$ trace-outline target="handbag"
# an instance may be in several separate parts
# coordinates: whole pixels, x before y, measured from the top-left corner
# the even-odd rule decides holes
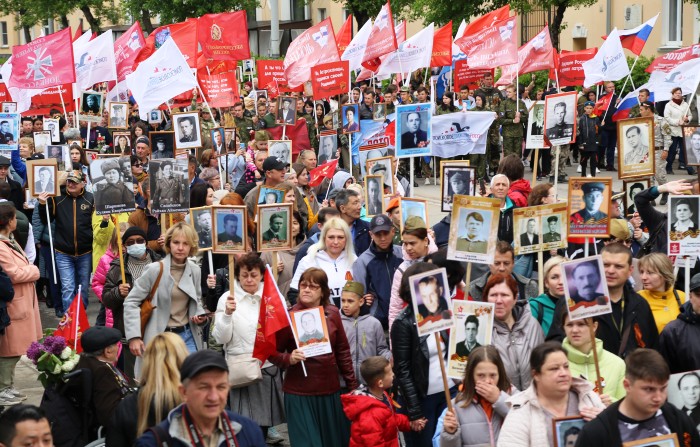
[[[140,308],[141,332],[141,336],[143,337],[145,330],[146,326],[150,319],[155,308],[152,303],[153,297],[156,292],[163,273],[163,263],[159,261],[159,273],[155,282],[149,294],[143,302],[141,303]]]
[[[262,381],[262,372],[259,360],[248,354],[228,356],[226,359],[229,371],[229,383],[232,388],[242,388],[256,383]]]

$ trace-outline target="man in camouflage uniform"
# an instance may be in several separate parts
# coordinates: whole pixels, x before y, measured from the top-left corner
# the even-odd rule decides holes
[[[493,76],[490,72],[484,74],[480,88],[476,90],[475,95],[482,95],[486,102],[483,104],[484,110],[496,112],[500,103],[503,99],[501,92],[493,86]],[[486,157],[489,161],[489,169],[493,175],[496,171],[500,160],[500,135],[498,135],[498,120],[496,120],[489,132],[487,148],[486,153]],[[495,133],[493,130],[495,125]]]
[[[527,117],[528,115],[526,107],[523,101],[517,98],[515,87],[511,85],[506,88],[506,99],[502,101],[498,108],[498,121],[502,128],[503,142],[503,152],[504,156],[514,154],[522,158],[523,126],[527,124]]]
[[[239,138],[239,142],[247,144],[250,139],[250,131],[254,128],[254,124],[252,119],[244,116],[244,108],[242,102],[236,102],[233,107],[234,122],[236,129],[237,134]]]
[[[640,105],[644,103],[649,100],[650,95],[650,91],[645,88],[639,91],[638,96],[638,103],[632,107],[630,111],[629,118],[636,118],[641,117]]]

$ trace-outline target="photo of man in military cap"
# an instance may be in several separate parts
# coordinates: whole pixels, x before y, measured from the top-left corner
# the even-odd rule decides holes
[[[571,215],[571,219],[576,222],[586,224],[591,223],[589,224],[599,223],[608,217],[608,215],[600,210],[604,197],[605,185],[601,182],[591,182],[582,184],[581,189],[583,192],[583,200],[585,204],[585,208],[578,211]]]
[[[543,242],[546,243],[557,242],[561,241],[561,234],[558,232],[559,228],[559,218],[556,216],[551,216],[546,219],[547,230],[545,233],[543,230]]]

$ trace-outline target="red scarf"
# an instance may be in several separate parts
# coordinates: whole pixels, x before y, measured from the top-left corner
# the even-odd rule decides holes
[[[678,99],[672,98],[672,100],[675,104],[680,105],[683,101],[683,99]]]
[[[475,399],[482,407],[483,408],[487,418],[489,422],[490,421],[492,420],[493,412],[493,404],[481,396],[477,394],[475,398]]]

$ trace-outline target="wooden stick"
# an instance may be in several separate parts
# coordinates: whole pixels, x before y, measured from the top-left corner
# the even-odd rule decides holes
[[[164,236],[167,231],[167,214],[161,214],[160,217],[161,231],[161,235]]]
[[[604,387],[603,383],[601,379],[600,371],[599,362],[597,351],[595,332],[593,323],[593,319],[589,318],[588,320],[588,324],[590,332],[593,355],[596,374],[596,387],[599,394],[603,394]]]
[[[278,275],[279,277],[278,268],[278,261],[277,252],[272,252],[272,264],[271,268],[272,270],[273,276],[276,282],[278,281]]]
[[[538,269],[538,283],[539,293],[541,296],[544,292],[544,274],[543,269],[544,271],[543,264],[544,264],[543,259],[543,253],[544,252],[540,251],[537,253]]]
[[[443,357],[443,353],[441,345],[442,340],[439,332],[434,333],[437,347],[444,389],[447,405],[449,411],[453,412],[453,410],[450,391],[448,386],[446,369],[445,368],[445,362]]]
[[[209,267],[209,273],[210,275],[214,275],[214,271],[213,260],[212,250],[207,250],[208,259]]]
[[[229,292],[232,297],[234,294],[234,273],[235,255],[231,254],[229,256]]]
[[[533,164],[532,168],[533,170],[532,180],[532,184],[533,186],[536,182],[538,170],[539,150],[541,149],[537,148],[535,150]]]
[[[122,242],[119,229],[118,215],[110,214],[110,218],[113,222],[115,226],[116,238],[117,240],[119,257],[121,278],[122,284],[126,284],[125,270],[124,265],[124,259]]]
[[[46,216],[47,220],[47,228],[49,236],[50,250],[50,254],[52,266],[53,278],[54,284],[58,284],[57,279],[57,274],[55,260],[53,238],[51,227],[51,224],[48,200],[45,205]]]
[[[466,284],[465,291],[465,299],[468,299],[469,295],[470,284],[471,276],[471,270],[472,264],[471,262],[467,262],[466,272],[465,279]]]

